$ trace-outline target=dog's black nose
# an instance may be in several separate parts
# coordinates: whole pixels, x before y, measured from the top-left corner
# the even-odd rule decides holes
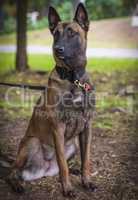
[[[64,47],[58,46],[58,45],[54,47],[55,51],[60,54],[63,54],[64,52]]]

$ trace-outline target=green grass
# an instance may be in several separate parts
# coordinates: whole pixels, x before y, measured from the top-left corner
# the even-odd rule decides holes
[[[52,57],[48,55],[29,55],[28,58],[29,65],[32,70],[40,70],[49,71],[54,65],[54,61]],[[1,74],[6,72],[10,70],[14,70],[15,69],[14,65],[15,67],[15,54],[11,53],[0,53],[0,72]]]
[[[112,59],[95,58],[91,59],[88,59],[87,68],[88,71],[92,71],[105,72],[119,71],[138,70],[138,59]],[[32,54],[28,56],[28,60],[30,68],[33,70],[42,70],[47,71],[51,70],[54,66],[54,61],[52,56],[48,55],[34,55]],[[15,54],[9,53],[0,53],[0,74],[1,74],[14,69],[15,61]]]
[[[106,118],[108,119],[103,119],[99,121],[97,120],[98,121],[94,123],[94,127],[97,128],[104,129],[108,130],[106,129],[111,130],[113,126],[113,122],[112,119]]]
[[[112,59],[94,58],[92,59],[88,59],[87,70],[93,73],[89,74],[92,75],[93,80],[96,87],[96,91],[97,95],[101,93],[107,92],[107,96],[103,98],[97,99],[96,108],[97,111],[102,113],[106,112],[110,112],[114,108],[121,108],[127,111],[129,107],[128,102],[129,104],[127,97],[121,97],[115,94],[115,90],[119,91],[121,85],[125,86],[135,84],[136,80],[138,80],[137,74],[138,68],[138,59]],[[15,54],[9,53],[0,53],[0,77],[2,81],[8,82],[12,82],[19,83],[17,82],[40,84],[45,84],[47,79],[47,74],[42,79],[41,75],[40,77],[36,74],[13,73],[3,76],[5,73],[11,70],[14,70]],[[16,90],[12,97],[14,103],[10,106],[4,101],[0,99],[0,108],[4,108],[10,115],[13,118],[12,116],[17,117],[17,115],[21,116],[30,116],[31,112],[31,108],[28,99],[23,105],[20,101],[20,90]],[[47,71],[51,70],[54,66],[54,61],[52,56],[48,55],[34,55],[32,54],[28,56],[29,65],[32,70],[40,70]],[[95,127],[107,129],[111,130],[113,123],[109,116],[107,116],[107,119],[100,119],[96,122]],[[0,87],[0,92],[3,93],[6,91]],[[20,108],[20,115],[18,111],[17,104]],[[38,95],[35,94],[35,98],[36,97],[40,96]],[[32,99],[33,92],[32,91],[31,96]],[[134,106],[137,107],[137,104]],[[103,82],[103,78],[105,78]]]
[[[98,100],[97,101],[96,106],[102,110],[100,111],[108,110],[115,107],[115,108],[117,107],[127,109],[128,105],[128,102],[126,97],[120,97],[116,95],[116,96],[114,95],[110,95],[112,96],[106,96],[108,97]]]

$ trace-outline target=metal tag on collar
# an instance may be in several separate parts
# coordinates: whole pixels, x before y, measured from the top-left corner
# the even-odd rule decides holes
[[[79,80],[75,80],[74,82],[77,87],[81,87],[82,89],[83,85],[84,84],[81,84]]]
[[[81,88],[85,90],[85,91],[89,91],[91,88],[91,86],[87,83],[81,84],[79,80],[75,80],[74,83],[76,86]]]
[[[84,90],[86,91],[90,91],[91,90],[91,86],[87,83],[84,83]]]

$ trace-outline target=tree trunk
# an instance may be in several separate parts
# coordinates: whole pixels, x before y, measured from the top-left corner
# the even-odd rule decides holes
[[[5,14],[3,10],[4,0],[0,0],[0,34],[2,32],[3,33],[4,24],[4,20]]]
[[[17,44],[16,61],[16,70],[19,71],[24,71],[28,68],[27,63],[27,10],[28,0],[16,0],[17,8]]]

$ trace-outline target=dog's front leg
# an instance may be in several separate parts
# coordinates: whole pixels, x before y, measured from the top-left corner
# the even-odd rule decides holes
[[[64,141],[64,136],[65,128],[63,124],[59,124],[58,127],[55,128],[54,133],[54,140],[56,152],[57,160],[59,168],[61,182],[62,184],[63,194],[64,196],[73,197],[75,196],[75,193],[72,188],[71,183],[69,179],[69,171],[67,163],[65,156],[64,147],[65,146]]]
[[[79,136],[80,149],[81,157],[81,175],[82,183],[83,187],[87,189],[92,191],[96,189],[96,188],[90,181],[90,153],[91,139],[92,135],[91,126],[90,123],[85,129]]]

